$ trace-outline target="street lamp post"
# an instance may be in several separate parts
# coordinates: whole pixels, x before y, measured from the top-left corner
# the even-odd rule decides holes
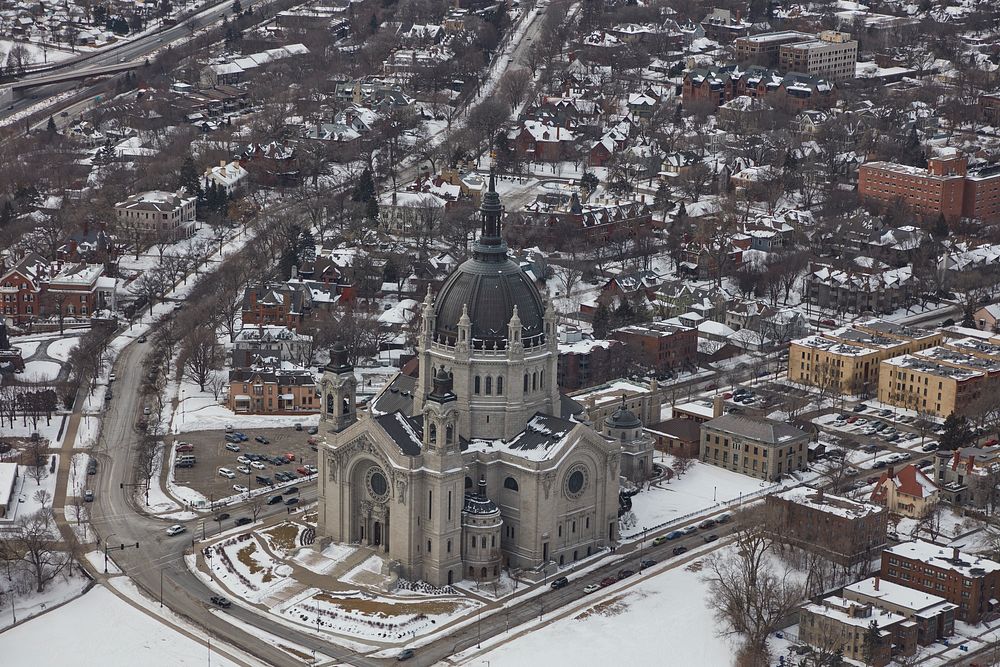
[[[162,604],[163,594],[163,569],[161,565],[159,575],[160,573],[160,582],[159,605],[162,610],[163,602]]]

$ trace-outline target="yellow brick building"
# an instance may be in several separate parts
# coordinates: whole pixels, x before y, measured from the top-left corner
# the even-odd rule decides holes
[[[1000,379],[1000,348],[987,344],[972,348],[973,341],[963,339],[927,349],[911,355],[904,355],[881,362],[878,398],[885,403],[908,409],[944,417],[974,405],[984,392],[997,390]],[[975,350],[975,355],[963,350]]]

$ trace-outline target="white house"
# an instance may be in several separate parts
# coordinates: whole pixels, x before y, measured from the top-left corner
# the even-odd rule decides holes
[[[231,196],[243,188],[247,182],[248,171],[236,160],[228,163],[221,161],[219,165],[209,168],[204,172],[202,187],[207,190],[212,183],[224,189],[227,196]]]

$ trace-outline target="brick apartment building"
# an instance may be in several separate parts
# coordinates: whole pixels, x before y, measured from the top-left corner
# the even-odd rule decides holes
[[[851,39],[851,34],[835,31],[823,31],[815,39],[784,44],[779,47],[778,65],[781,70],[792,72],[800,72],[821,77],[833,81],[840,81],[854,78],[857,60],[858,42]]]
[[[885,207],[893,206],[901,200],[918,215],[927,218],[942,216],[951,223],[962,217],[979,219],[985,222],[1000,222],[1000,164],[969,172],[967,158],[953,149],[940,149],[937,156],[930,158],[926,169],[887,162],[870,162],[862,164],[859,170],[859,195],[862,199],[874,201]]]
[[[786,423],[739,414],[724,414],[701,423],[701,442],[698,454],[702,462],[768,481],[776,481],[786,474],[805,467],[808,455],[807,446],[809,434]]]
[[[920,591],[939,596],[958,606],[956,613],[958,619],[971,624],[978,624],[986,613],[994,610],[996,598],[1000,595],[1000,563],[960,552],[959,548],[945,547],[920,540],[916,540],[885,549],[882,554],[881,578]]]
[[[620,341],[595,339],[587,337],[578,329],[565,327],[559,331],[559,352],[557,372],[559,387],[565,391],[572,391],[600,384],[620,375],[621,362],[624,356],[624,346]]]
[[[871,560],[886,545],[888,511],[880,506],[826,493],[822,488],[798,487],[767,496],[765,503],[766,523],[779,540],[818,554],[843,566],[849,566]]]
[[[803,606],[799,615],[799,639],[806,644],[826,650],[840,648],[844,658],[875,667],[887,667],[895,654],[910,656],[916,652],[917,640],[917,627],[903,615],[878,609],[874,604],[852,600],[834,595]],[[867,637],[873,622],[878,631],[878,639],[872,655],[868,656]]]
[[[903,616],[906,620],[915,624],[917,632],[916,640],[919,645],[925,646],[954,634],[955,613],[958,607],[939,596],[923,592],[888,581],[884,581],[877,575],[844,587],[842,595],[845,599],[868,604],[885,611]]]
[[[235,413],[248,414],[309,414],[319,412],[320,402],[315,382],[310,372],[300,368],[284,368],[280,365],[262,365],[232,370],[229,374],[229,394],[226,406]]]
[[[242,321],[244,325],[280,325],[297,332],[312,306],[309,291],[299,286],[277,285],[275,286],[261,286],[246,289],[242,305]]]
[[[622,327],[613,331],[611,336],[625,344],[629,354],[638,364],[660,373],[693,367],[697,362],[698,329],[661,322],[652,322]]]
[[[823,109],[833,105],[836,97],[834,85],[829,81],[812,75],[792,72],[783,74],[775,70],[758,66],[740,67],[735,64],[723,67],[695,68],[685,74],[682,87],[682,98],[685,106],[702,101],[710,102],[716,107],[743,95],[755,98],[765,98],[772,106],[794,112],[809,109]]]
[[[130,196],[126,200],[115,205],[115,214],[121,229],[133,229],[148,242],[159,240],[176,241],[190,236],[194,231],[197,198],[180,190],[176,192],[150,191]]]
[[[81,263],[51,263],[35,253],[30,253],[0,277],[0,314],[9,318],[16,324],[23,324],[45,317],[61,314],[66,317],[90,318],[97,310],[115,310],[117,281],[104,275],[104,265]]]
[[[763,33],[741,37],[734,40],[733,44],[738,62],[766,67],[777,67],[779,60],[779,53],[782,46],[793,43],[815,41],[815,36],[809,33],[792,30],[779,31]]]

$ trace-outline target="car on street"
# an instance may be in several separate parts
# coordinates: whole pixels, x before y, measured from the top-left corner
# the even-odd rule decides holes
[[[711,518],[709,518],[704,520],[698,524],[698,528],[702,529],[706,529],[711,528],[716,526],[717,522]]]
[[[257,436],[253,439],[257,442],[263,444],[269,444],[270,440],[263,436]]]
[[[725,523],[729,521],[733,518],[733,514],[730,512],[724,512],[716,517],[715,518],[718,523]]]
[[[559,589],[566,586],[570,583],[567,578],[563,576],[553,580],[550,586],[553,589]]]
[[[397,661],[403,661],[411,659],[415,654],[414,650],[407,648],[400,652],[397,657]]]
[[[223,467],[218,468],[218,475],[225,477],[229,479],[232,479],[236,477],[236,475],[231,469]]]
[[[587,594],[592,593],[600,589],[601,586],[597,584],[588,584],[583,588],[583,592]]]
[[[93,459],[89,459],[87,466],[87,475],[95,475],[97,471],[97,461]]]
[[[269,505],[275,505],[280,503],[284,500],[282,495],[275,495],[268,498],[267,503]]]
[[[679,531],[683,535],[690,535],[697,532],[697,526],[692,524],[692,525],[687,526]]]
[[[266,466],[262,463],[258,461],[254,461],[249,465],[253,468],[258,470],[262,470],[266,468]]]
[[[147,341],[147,337],[145,335],[141,335],[137,340],[138,343],[144,343]]]
[[[93,502],[95,497],[93,490],[88,489],[84,491],[84,502]]]
[[[210,602],[215,605],[225,609],[231,607],[231,602],[226,598],[222,596],[213,596],[210,598]]]
[[[921,447],[921,450],[925,452],[932,452],[937,450],[939,446],[937,442],[930,442]]]
[[[617,579],[613,577],[606,577],[600,581],[600,587],[606,587],[612,585],[617,582]]]
[[[187,531],[186,527],[180,524],[175,524],[166,529],[166,534],[169,536],[174,536]]]
[[[108,381],[109,383],[113,383],[116,379],[116,373],[112,372],[109,375]]]
[[[678,530],[674,530],[669,532],[663,537],[664,541],[668,541],[680,538],[684,536],[683,532]]]
[[[235,526],[242,526],[246,525],[251,524],[253,520],[249,517],[240,517],[235,520]]]
[[[291,506],[296,505],[300,502],[298,497],[293,497],[285,500],[284,503],[287,506]]]
[[[629,569],[625,569],[621,569],[617,574],[617,578],[620,580],[632,576],[636,571]]]
[[[143,408],[143,414],[144,416],[148,416],[151,414],[151,410],[149,406],[147,406]]]
[[[672,554],[675,556],[680,555],[688,551],[687,547],[683,546],[677,546],[679,547],[675,547],[672,551]]]
[[[237,445],[233,443],[228,443],[225,445],[225,449],[232,452],[240,452],[241,448]]]
[[[318,432],[318,427],[314,426],[310,426],[307,430],[308,435],[316,435]]]
[[[230,518],[230,514],[223,512],[225,513],[221,513],[215,517],[215,520],[220,522],[226,520]]]
[[[718,535],[714,534],[711,534],[706,536],[705,535],[704,539],[706,543],[710,543],[715,541],[718,540]]]
[[[651,567],[657,563],[657,561],[652,559],[645,559],[640,562],[640,568],[646,568]]]
[[[238,484],[234,484],[232,489],[238,493],[246,493],[250,490],[246,486]]]
[[[299,488],[295,486],[294,486],[287,488],[284,492],[290,494],[295,494],[299,492]]]

